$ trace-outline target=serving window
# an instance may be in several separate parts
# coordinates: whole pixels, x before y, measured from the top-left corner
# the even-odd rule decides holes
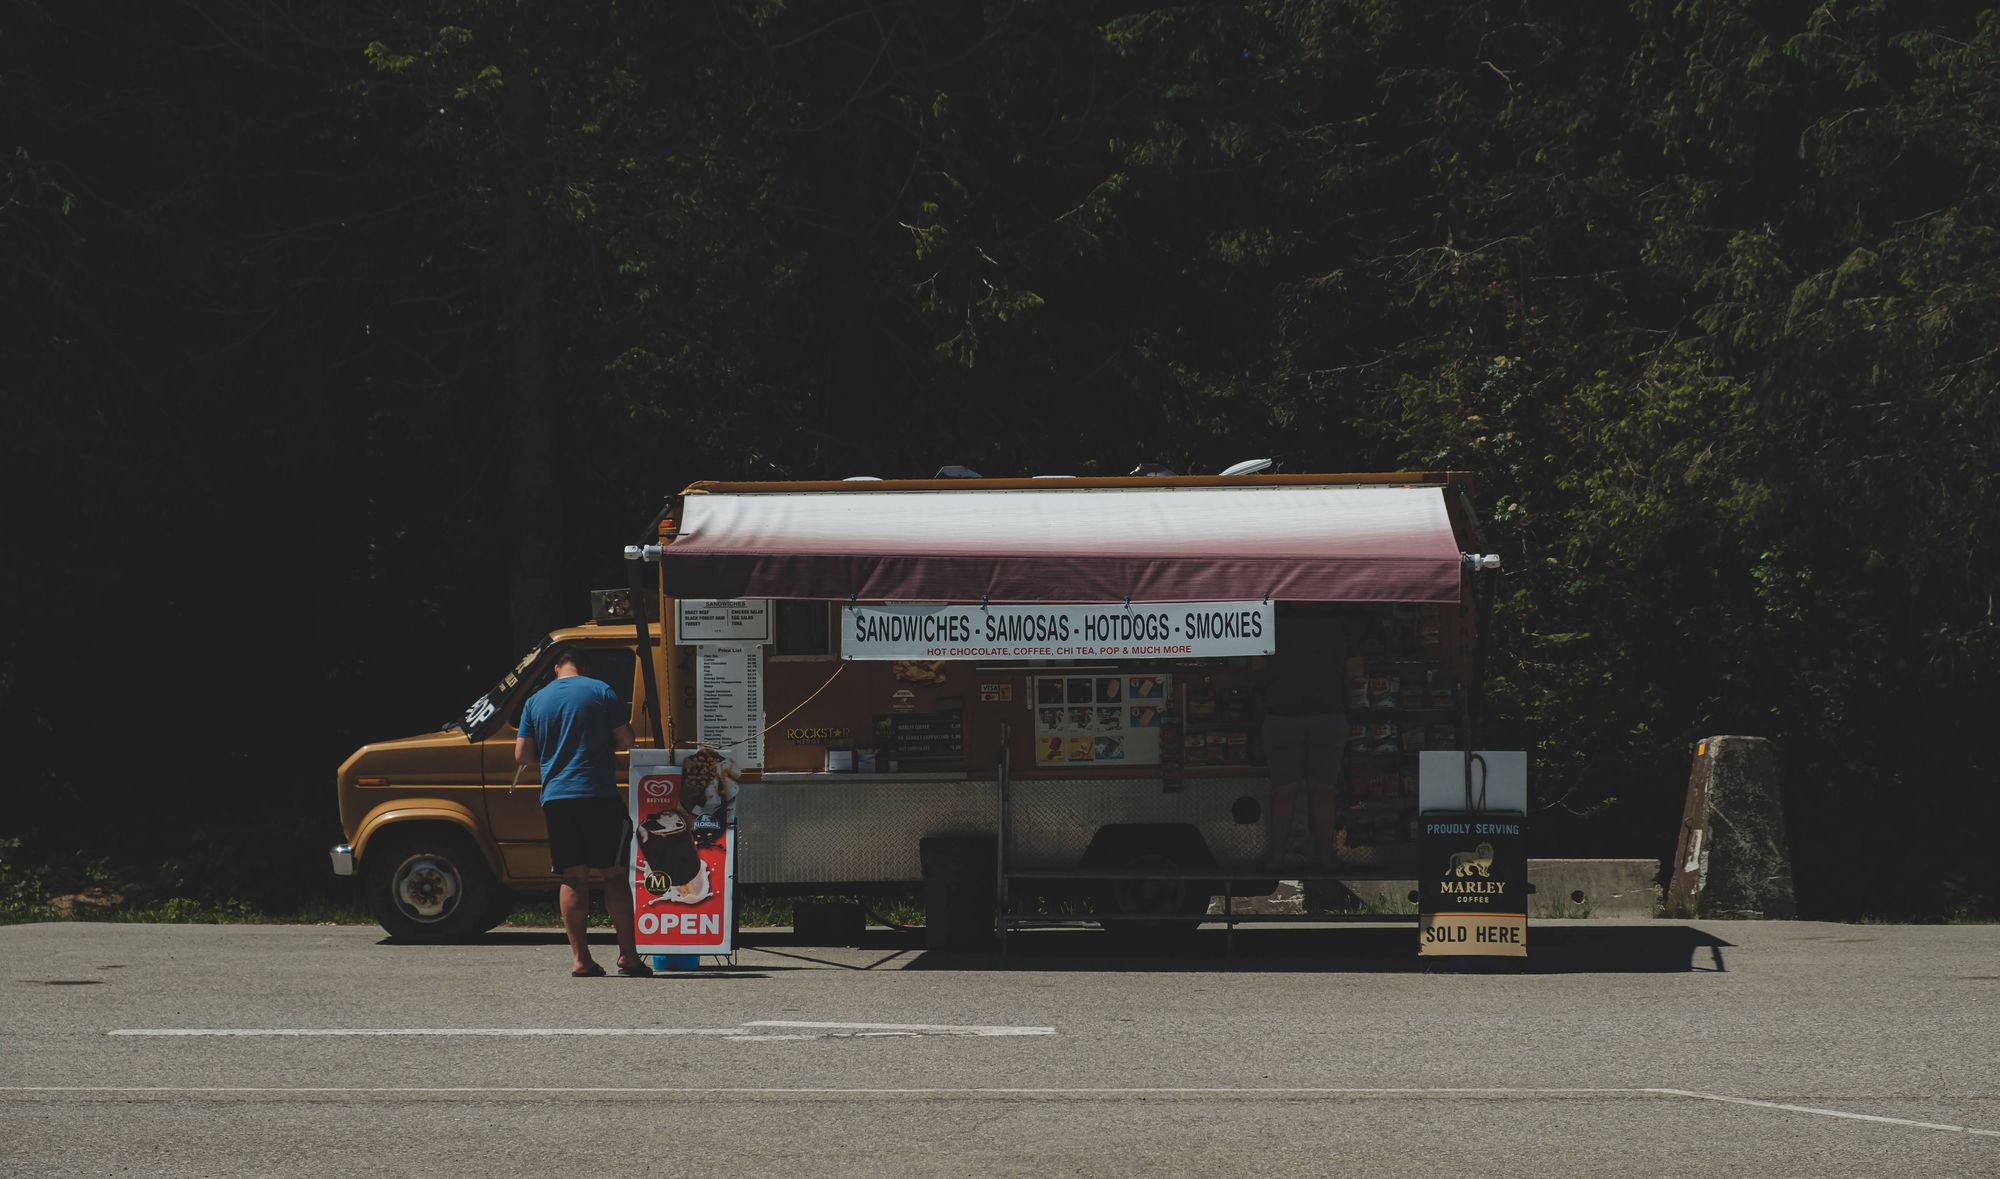
[[[781,600],[772,602],[775,618],[770,657],[777,659],[818,660],[832,659],[839,654],[833,603],[813,600]]]

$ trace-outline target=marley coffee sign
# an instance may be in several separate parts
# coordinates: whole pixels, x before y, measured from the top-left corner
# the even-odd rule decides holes
[[[1526,957],[1526,855],[1522,816],[1510,813],[1426,813],[1419,818],[1418,861],[1420,880],[1420,954]]]

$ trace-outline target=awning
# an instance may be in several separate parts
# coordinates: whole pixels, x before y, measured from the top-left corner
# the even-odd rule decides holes
[[[1461,556],[1440,486],[1290,485],[1245,486],[909,490],[713,491],[686,495],[676,538],[663,552],[665,591],[675,598],[748,598],[1021,603],[1272,599],[1451,603],[1459,600]]]

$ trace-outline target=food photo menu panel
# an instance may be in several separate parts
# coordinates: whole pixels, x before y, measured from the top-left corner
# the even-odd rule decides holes
[[[1170,676],[1158,673],[1073,674],[1032,677],[1031,698],[1034,702],[1036,763],[1040,765],[1157,765],[1160,760],[1160,727],[1171,693]]]

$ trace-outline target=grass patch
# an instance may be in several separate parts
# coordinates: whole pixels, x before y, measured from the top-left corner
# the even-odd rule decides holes
[[[374,915],[363,906],[334,904],[266,911],[243,901],[231,899],[216,903],[176,897],[141,906],[115,907],[79,906],[68,913],[39,901],[0,906],[0,926],[42,922],[128,923],[132,924],[190,924],[377,925]],[[923,925],[922,905],[910,899],[887,897],[752,897],[741,900],[738,909],[740,927],[791,926],[794,901],[862,901],[871,924],[890,923],[907,926]],[[559,927],[562,919],[552,898],[520,902],[501,927]],[[594,904],[589,924],[594,928],[609,928],[609,919],[601,910],[601,903]]]
[[[123,908],[84,907],[65,913],[47,905],[17,906],[0,909],[0,925],[48,922],[151,924],[229,924],[374,925],[376,919],[363,908],[347,906],[314,906],[300,909],[267,912],[235,899],[215,904],[178,896],[148,905]]]
[[[1370,889],[1368,882],[1357,881],[1347,886],[1356,898],[1356,903],[1340,912],[1348,915],[1367,916],[1415,916],[1418,908],[1407,899],[1407,892],[1391,895],[1378,889]]]
[[[1855,920],[1855,924],[1872,925],[1942,924],[1947,925],[1987,925],[2000,924],[2000,916],[1975,911],[1970,905],[1961,905],[1942,914],[1907,916],[1888,916],[1876,914],[1865,914]]]

